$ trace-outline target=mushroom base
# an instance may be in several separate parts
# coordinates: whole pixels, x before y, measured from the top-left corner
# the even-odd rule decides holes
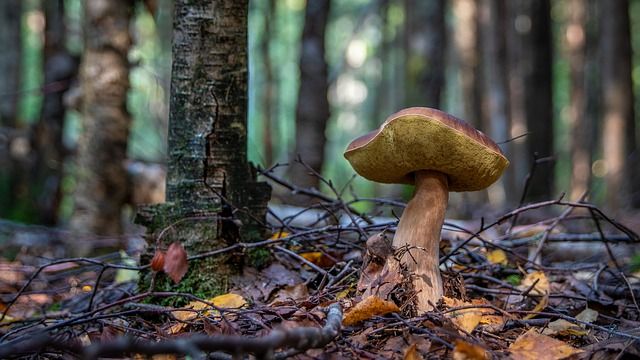
[[[409,276],[415,292],[415,310],[420,313],[432,310],[443,295],[443,287],[439,267],[439,246],[441,229],[443,225],[448,201],[448,183],[446,175],[437,171],[424,170],[415,172],[415,192],[413,197],[409,202],[402,215],[393,240],[393,246],[397,249],[403,273]]]

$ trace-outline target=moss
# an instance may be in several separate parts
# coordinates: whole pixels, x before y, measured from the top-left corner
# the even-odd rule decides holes
[[[271,252],[265,248],[254,248],[247,251],[247,256],[249,265],[258,269],[261,269],[267,266],[271,261]]]

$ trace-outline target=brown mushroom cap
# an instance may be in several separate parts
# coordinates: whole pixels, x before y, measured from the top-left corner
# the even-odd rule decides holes
[[[349,144],[344,155],[358,174],[370,180],[382,183],[398,183],[413,184],[414,180],[412,173],[419,170],[433,170],[448,174],[449,191],[475,191],[488,187],[499,178],[509,162],[495,142],[463,121],[444,112],[435,109],[420,107],[412,107],[400,111],[387,118],[380,128],[355,139]]]

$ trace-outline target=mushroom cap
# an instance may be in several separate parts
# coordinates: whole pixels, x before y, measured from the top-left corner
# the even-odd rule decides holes
[[[358,174],[370,180],[382,183],[391,183],[414,184],[413,172],[420,170],[430,170],[442,172],[448,176],[449,191],[474,191],[486,188],[499,178],[509,163],[496,143],[487,136],[461,120],[440,110],[422,107],[412,107],[400,111],[388,117],[378,129],[357,138],[348,145],[344,155]]]

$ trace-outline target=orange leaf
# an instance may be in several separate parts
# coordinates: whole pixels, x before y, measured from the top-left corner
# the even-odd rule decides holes
[[[298,254],[310,262],[321,267],[326,268],[333,266],[336,263],[322,252],[307,252]]]
[[[471,344],[462,340],[455,340],[455,347],[453,353],[453,360],[485,360],[489,358],[485,350],[481,347],[477,345]]]
[[[526,290],[533,286],[533,287],[530,293],[534,295],[544,295],[549,293],[549,289],[550,285],[549,281],[546,275],[541,271],[534,271],[534,272],[527,274],[520,284],[519,289]],[[533,285],[535,282],[535,286]]]
[[[538,333],[535,328],[530,330],[519,336],[516,340],[509,348],[511,354],[511,358],[517,360],[560,360],[582,352],[582,350],[573,347],[564,342]]]
[[[173,242],[169,247],[165,255],[164,264],[163,268],[165,272],[177,285],[180,281],[186,273],[188,269],[187,253],[186,252],[181,244],[177,242]]]
[[[424,359],[421,354],[417,351],[417,346],[415,343],[410,346],[407,349],[404,354],[404,360],[422,360]]]
[[[345,315],[343,321],[343,325],[350,326],[364,320],[370,319],[372,317],[378,315],[383,315],[394,312],[401,312],[397,305],[392,302],[381,299],[375,296],[369,296],[349,310]]]

